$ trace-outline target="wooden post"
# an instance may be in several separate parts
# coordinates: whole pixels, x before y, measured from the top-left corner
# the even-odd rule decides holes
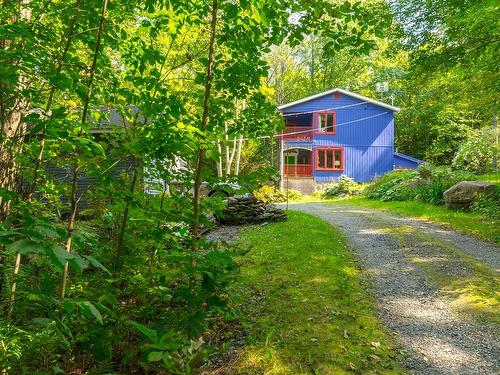
[[[280,156],[279,160],[280,168],[280,190],[283,190],[284,186],[284,144],[283,135],[281,136],[280,147]]]

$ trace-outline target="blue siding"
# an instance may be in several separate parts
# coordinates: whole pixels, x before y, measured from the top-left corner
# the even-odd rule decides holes
[[[418,159],[413,158],[403,154],[398,153],[394,153],[394,168],[399,169],[413,169],[418,167],[423,161]]]
[[[391,110],[369,103],[364,103],[358,99],[342,94],[340,98],[335,98],[333,94],[328,95],[284,109],[283,113],[318,111],[329,109],[336,109],[336,135],[324,135],[314,134],[313,146],[339,146],[344,147],[344,172],[320,171],[315,170],[316,161],[313,159],[313,175],[315,181],[335,181],[342,173],[360,182],[368,181],[393,169],[394,161],[394,115]],[[316,127],[316,115],[312,124]],[[346,105],[351,106],[346,108],[338,108]]]

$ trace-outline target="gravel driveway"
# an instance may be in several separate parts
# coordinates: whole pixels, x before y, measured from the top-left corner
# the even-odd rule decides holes
[[[410,260],[416,258],[435,263],[441,271],[456,278],[468,278],[470,270],[457,258],[455,251],[474,258],[491,268],[493,275],[500,267],[499,248],[425,222],[393,215],[380,211],[351,206],[322,203],[303,203],[290,205],[290,209],[301,211],[316,215],[339,228],[344,234],[366,271],[377,303],[378,315],[386,327],[393,332],[399,345],[408,353],[403,364],[411,374],[500,374],[500,358],[499,329],[495,324],[458,311],[450,306],[451,299],[435,285],[421,266]]]

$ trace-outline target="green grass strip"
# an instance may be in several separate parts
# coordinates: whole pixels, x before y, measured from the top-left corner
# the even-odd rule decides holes
[[[340,374],[349,373],[378,374],[398,374],[402,373],[396,361],[399,353],[394,347],[390,338],[381,326],[374,312],[372,299],[361,283],[361,274],[339,231],[317,218],[303,213],[291,212],[289,221],[245,230],[240,237],[240,246],[251,247],[250,252],[238,259],[241,264],[240,282],[236,293],[243,302],[246,329],[248,333],[246,346],[239,351],[230,365],[232,374]]]
[[[344,204],[370,208],[378,209],[401,215],[427,220],[437,223],[458,231],[464,234],[473,236],[483,240],[495,243],[500,245],[500,220],[487,217],[483,215],[458,211],[453,211],[441,206],[437,206],[420,202],[409,201],[401,202],[383,202],[362,197],[356,197],[348,199],[334,201],[334,204]]]

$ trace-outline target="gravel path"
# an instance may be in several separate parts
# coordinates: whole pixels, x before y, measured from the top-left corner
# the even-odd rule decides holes
[[[423,269],[408,258],[416,256],[436,263],[439,270],[458,278],[466,278],[472,272],[449,249],[454,249],[474,257],[497,271],[500,264],[499,248],[431,224],[378,211],[364,208],[322,203],[291,204],[290,208],[316,215],[342,230],[369,276],[378,307],[378,314],[383,323],[394,333],[398,342],[408,353],[403,364],[411,374],[482,374],[500,374],[500,348],[498,327],[454,310],[450,305],[450,299],[440,291],[427,276]]]

